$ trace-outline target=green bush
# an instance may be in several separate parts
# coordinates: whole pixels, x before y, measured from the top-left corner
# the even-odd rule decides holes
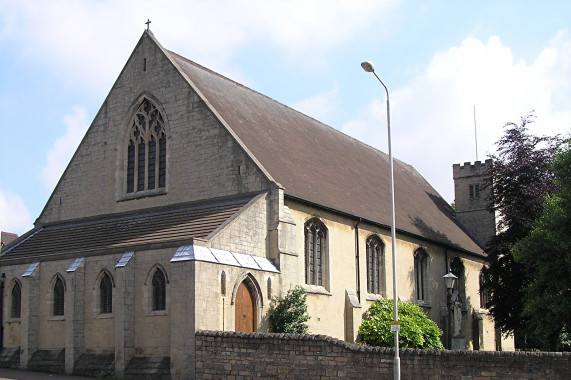
[[[418,305],[398,301],[398,311],[401,328],[399,334],[399,346],[402,348],[412,348],[423,349],[438,348],[442,349],[443,347],[440,337],[443,333],[434,322],[429,319]],[[372,304],[366,313],[359,330],[362,340],[368,345],[384,347],[394,347],[394,334],[391,330],[390,323],[393,319],[393,301],[388,299],[383,299]]]
[[[275,297],[272,302],[268,312],[268,328],[269,332],[276,333],[303,334],[308,332],[307,322],[310,318],[307,312],[307,294],[300,286],[296,286],[288,291],[284,297]]]

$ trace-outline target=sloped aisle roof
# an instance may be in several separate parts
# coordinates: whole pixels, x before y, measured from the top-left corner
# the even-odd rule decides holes
[[[390,227],[389,163],[388,155],[311,118],[291,108],[197,64],[173,52],[164,50],[222,121],[240,140],[273,179],[283,186],[286,195],[352,215]],[[411,166],[396,159],[394,165],[396,216],[397,230],[438,242],[462,250],[481,255],[483,251],[455,220],[452,209],[430,184]]]
[[[191,243],[193,238],[205,238],[244,207],[253,198],[249,197],[239,199],[198,204],[145,212],[104,218],[80,220],[38,228],[2,252],[2,261],[4,265],[15,262],[28,262],[32,260],[48,260],[52,258],[62,259],[62,258],[124,252],[132,250],[176,247]]]

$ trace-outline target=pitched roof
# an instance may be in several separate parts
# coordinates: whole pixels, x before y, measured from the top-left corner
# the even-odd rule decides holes
[[[238,199],[190,205],[182,207],[150,211],[135,214],[117,215],[105,218],[79,220],[37,228],[2,251],[2,263],[27,262],[40,259],[44,260],[101,254],[124,252],[132,250],[164,248],[192,244],[194,238],[205,238],[235,214],[250,201],[251,197]]]
[[[3,246],[10,243],[11,242],[17,238],[18,236],[17,234],[8,232],[1,231],[0,234],[0,241],[2,245]]]
[[[388,155],[310,117],[195,63],[173,52],[163,49],[165,53],[220,120],[236,138],[270,179],[282,185],[287,196],[359,217],[381,225],[390,226],[389,164]],[[396,219],[396,230],[473,253],[483,254],[482,250],[455,219],[453,210],[431,185],[411,166],[399,160],[394,160]]]

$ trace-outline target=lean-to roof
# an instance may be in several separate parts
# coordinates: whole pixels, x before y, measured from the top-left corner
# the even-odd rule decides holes
[[[193,243],[193,238],[205,238],[234,215],[251,200],[251,197],[238,199],[189,205],[173,208],[110,216],[105,218],[91,218],[40,227],[2,251],[2,265],[20,262],[70,258],[82,256],[117,253],[129,251],[176,247]]]

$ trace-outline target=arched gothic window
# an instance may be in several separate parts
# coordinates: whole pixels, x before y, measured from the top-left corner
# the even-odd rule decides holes
[[[152,310],[155,311],[166,310],[166,279],[164,274],[161,270],[157,268],[153,276],[152,281]]]
[[[319,220],[315,218],[306,222],[305,227],[305,280],[306,284],[313,285],[323,286],[327,287],[327,230],[324,224]]]
[[[457,290],[460,297],[460,301],[464,303],[465,297],[465,279],[464,266],[461,259],[459,257],[455,257],[450,263],[450,269],[451,273],[458,277],[457,278],[454,289]]]
[[[11,293],[11,318],[12,318],[16,319],[21,317],[21,287],[19,283],[20,282],[15,282]]]
[[[226,296],[226,273],[223,271],[222,270],[221,277],[221,294],[222,296]]]
[[[485,288],[484,283],[485,283],[484,278],[484,272],[480,270],[479,281],[479,288],[480,304],[480,308],[484,309],[488,307],[487,306],[489,298],[489,294],[487,289]]]
[[[131,122],[131,128],[128,142],[127,153],[127,193],[151,190],[166,187],[166,133],[163,117],[155,105],[145,98],[137,110]]]
[[[426,285],[427,277],[427,264],[428,254],[422,249],[420,248],[415,251],[414,256],[414,265],[415,287],[415,296],[417,301],[426,301],[427,299]]]
[[[63,282],[61,278],[57,277],[54,284],[53,291],[53,316],[64,316],[64,303],[65,287]]]
[[[112,291],[113,285],[110,276],[105,272],[101,278],[99,289],[100,287],[100,313],[104,314],[108,313],[112,313]]]
[[[379,237],[374,235],[367,238],[366,244],[367,252],[366,250],[367,268],[367,289],[368,293],[379,294],[383,294],[384,288],[385,275],[383,261],[384,249],[384,245]]]

